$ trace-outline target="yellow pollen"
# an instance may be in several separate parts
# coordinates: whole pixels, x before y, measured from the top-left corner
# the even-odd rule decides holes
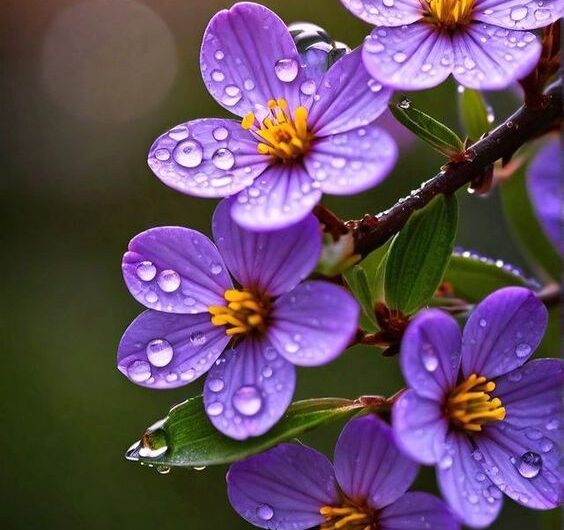
[[[320,509],[320,513],[327,521],[320,526],[320,530],[371,530],[373,518],[371,513],[363,511],[358,507],[350,505],[345,505],[341,507],[325,506]]]
[[[268,308],[267,300],[249,291],[233,289],[225,290],[224,297],[228,305],[214,305],[208,307],[208,312],[212,315],[211,320],[213,325],[218,326],[226,326],[226,334],[230,336],[241,334],[246,334],[252,331],[263,332],[267,324]]]
[[[500,421],[505,418],[506,412],[500,399],[491,397],[489,394],[495,390],[495,383],[491,381],[487,381],[485,377],[472,374],[452,391],[446,401],[446,411],[452,423],[464,430],[474,432],[481,432],[483,424]]]
[[[472,16],[475,0],[421,0],[425,9],[427,10],[427,16],[440,25],[448,27],[453,27],[459,25],[466,25],[472,20]]]
[[[273,157],[283,161],[292,160],[302,157],[309,149],[312,137],[307,125],[308,110],[302,106],[296,108],[292,114],[285,99],[277,100],[269,100],[267,104],[268,111],[259,119],[255,113],[250,112],[245,115],[241,123],[243,129],[251,131],[258,141],[257,150],[261,154]]]

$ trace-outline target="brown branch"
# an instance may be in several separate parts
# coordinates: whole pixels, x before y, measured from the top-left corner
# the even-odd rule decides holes
[[[350,221],[346,224],[355,236],[355,252],[364,256],[384,244],[387,240],[400,231],[412,214],[425,206],[435,197],[440,194],[451,194],[469,183],[479,181],[491,165],[499,159],[508,160],[521,146],[556,127],[561,116],[562,108],[561,86],[559,84],[547,90],[543,108],[534,109],[523,106],[487,136],[468,148],[467,152],[469,160],[447,166],[439,173],[405,198],[399,201],[387,211],[376,216],[366,215],[362,219]]]

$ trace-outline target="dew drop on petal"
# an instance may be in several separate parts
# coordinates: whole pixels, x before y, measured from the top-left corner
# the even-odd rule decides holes
[[[530,354],[532,349],[531,346],[525,343],[521,343],[516,346],[515,351],[515,355],[516,353],[517,357],[522,358],[526,357]]]
[[[232,400],[234,408],[241,414],[245,416],[251,416],[256,414],[262,409],[262,398],[258,389],[254,386],[249,385],[240,387],[234,394]]]
[[[140,360],[136,360],[128,365],[127,370],[128,377],[135,382],[144,382],[148,380],[151,376],[151,368],[148,362]]]
[[[393,55],[393,59],[396,63],[400,63],[400,64],[406,61],[407,57],[407,55],[401,52],[397,52]]]
[[[210,272],[215,275],[216,275],[220,274],[223,270],[222,266],[218,263],[212,263],[210,266]]]
[[[305,81],[300,85],[300,89],[303,95],[310,96],[314,94],[316,90],[316,84],[314,80],[309,79]]]
[[[189,132],[186,126],[182,125],[180,125],[171,130],[168,134],[170,138],[176,141],[180,141],[185,139],[189,137]]]
[[[166,269],[161,272],[158,277],[157,282],[161,290],[167,293],[171,293],[175,291],[179,288],[181,282],[179,274],[175,271],[170,269]]]
[[[423,346],[422,357],[422,361],[425,368],[428,372],[433,372],[437,369],[439,364],[439,360],[435,352],[430,344],[426,344]]]
[[[273,518],[274,514],[274,511],[270,505],[266,504],[262,504],[257,507],[256,512],[258,518],[264,521],[269,521]]]
[[[219,148],[212,156],[212,162],[218,169],[227,170],[231,169],[235,163],[235,158],[232,152],[225,148]]]
[[[487,321],[483,318],[479,320],[479,326],[483,328],[485,328],[487,325]]]
[[[214,417],[219,415],[223,412],[224,408],[222,403],[220,402],[215,402],[207,406],[206,411],[208,415]]]
[[[162,161],[166,161],[170,159],[170,152],[165,148],[160,148],[155,151],[155,156],[158,160]]]
[[[203,150],[200,144],[193,140],[186,140],[186,141],[179,143],[176,147],[173,153],[174,160],[183,167],[192,168],[198,167],[201,163],[203,158]]]
[[[197,331],[190,334],[189,339],[192,344],[196,346],[200,346],[206,343],[207,339],[204,333],[200,331]]]
[[[139,278],[143,281],[151,281],[156,275],[156,268],[151,261],[144,261],[139,263],[136,269],[136,273]]]
[[[298,75],[299,67],[298,63],[295,59],[291,58],[284,58],[279,60],[275,64],[275,73],[279,80],[288,83],[294,81]]]
[[[156,367],[163,367],[169,364],[173,357],[173,348],[167,340],[163,339],[154,339],[147,344],[146,351],[147,358],[152,365]]]
[[[223,141],[227,139],[229,135],[229,130],[225,127],[222,126],[215,128],[212,133],[213,136],[216,141]]]
[[[209,389],[213,392],[220,392],[224,387],[224,382],[222,379],[216,378],[212,378],[207,381],[207,385]]]
[[[542,457],[536,453],[529,451],[521,455],[518,466],[518,471],[521,476],[525,478],[530,479],[535,478],[540,472],[542,468]]]

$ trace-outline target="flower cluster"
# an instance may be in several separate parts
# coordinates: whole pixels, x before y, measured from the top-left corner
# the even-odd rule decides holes
[[[352,51],[334,42],[321,28],[299,24],[289,29],[275,13],[257,4],[244,2],[215,14],[204,33],[200,67],[206,88],[236,119],[199,119],[180,124],[158,137],[150,149],[148,164],[159,179],[179,192],[199,197],[222,198],[212,218],[213,240],[189,228],[170,226],[151,228],[132,239],[121,263],[126,286],[135,299],[147,308],[125,331],[118,348],[118,369],[133,383],[151,389],[174,389],[206,375],[203,393],[204,410],[222,444],[250,444],[244,458],[232,464],[227,476],[229,500],[236,511],[253,526],[275,530],[424,530],[458,530],[461,524],[484,529],[499,515],[504,494],[524,506],[537,509],[552,509],[561,503],[562,482],[559,445],[560,391],[564,378],[562,361],[554,359],[529,360],[542,340],[548,322],[547,310],[537,293],[523,287],[491,288],[469,315],[463,330],[451,315],[439,309],[400,310],[379,300],[367,302],[382,278],[366,278],[362,297],[339,276],[322,279],[329,269],[318,266],[325,240],[344,267],[357,262],[353,223],[332,222],[312,214],[323,193],[349,195],[374,187],[389,174],[399,154],[392,136],[373,122],[385,111],[394,89],[416,90],[436,86],[452,74],[461,85],[477,89],[503,89],[533,71],[540,59],[542,42],[530,31],[556,21],[564,10],[564,0],[340,0],[355,15],[376,26],[364,45]],[[298,443],[261,444],[269,450],[256,454],[253,438],[267,436],[289,409],[296,385],[296,367],[319,366],[333,361],[365,333],[359,331],[361,308],[352,292],[379,323],[375,305],[394,312],[402,324],[392,335],[407,386],[379,410],[367,404],[343,429],[336,446],[333,465],[322,453]],[[529,195],[542,229],[561,253],[558,142],[549,140],[528,169]],[[421,464],[434,465],[445,502],[428,493],[408,492]],[[278,433],[277,442],[295,437]]]

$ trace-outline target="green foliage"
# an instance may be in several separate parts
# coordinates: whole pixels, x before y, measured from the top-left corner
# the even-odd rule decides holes
[[[210,422],[206,414],[202,396],[196,396],[172,408],[166,418],[147,430],[138,445],[131,448],[126,455],[128,459],[163,466],[199,467],[212,465],[227,464],[266,450],[284,441],[290,440],[311,429],[340,420],[347,419],[364,406],[346,399],[326,398],[299,401],[292,404],[285,415],[275,427],[262,436],[242,441],[236,441],[221,434]]]
[[[479,91],[459,86],[458,89],[458,109],[461,121],[468,137],[474,140],[479,139],[482,135],[490,130],[493,120],[492,110],[487,104]]]
[[[458,223],[458,206],[456,196],[437,196],[426,208],[414,213],[405,226],[395,238],[392,243],[387,261],[385,276],[385,297],[387,305],[392,309],[397,309],[405,315],[411,315],[429,302],[441,282],[453,249]]]

